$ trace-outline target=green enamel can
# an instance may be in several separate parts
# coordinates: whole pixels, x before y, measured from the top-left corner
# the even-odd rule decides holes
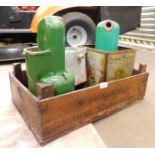
[[[55,87],[55,95],[59,95],[74,90],[75,79],[73,74],[66,70],[65,67],[65,45],[64,41],[65,31],[63,20],[61,17],[55,16],[47,16],[40,21],[38,25],[38,29],[37,40],[38,45],[37,47],[29,48],[24,49],[24,55],[26,62],[27,73],[28,79],[28,86],[30,90],[33,94],[36,94],[36,83],[42,83],[51,85]]]
[[[117,22],[110,20],[106,20],[104,21],[103,21],[99,23],[98,24],[96,30],[96,37],[95,48],[98,50],[100,50],[108,52],[114,51],[118,50],[118,43],[120,28],[119,24]]]

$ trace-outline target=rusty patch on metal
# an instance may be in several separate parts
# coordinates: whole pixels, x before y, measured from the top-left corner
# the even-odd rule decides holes
[[[87,85],[90,86],[97,84],[101,82],[104,82],[105,76],[104,78],[105,66],[105,54],[103,53],[95,52],[95,50],[87,48],[87,79],[88,77]]]
[[[110,55],[108,55],[107,68],[106,82],[107,81],[109,81],[119,79],[126,77],[131,76],[133,71],[135,59],[135,51],[131,51],[131,50],[127,52],[122,51],[121,53],[117,54],[114,53]]]

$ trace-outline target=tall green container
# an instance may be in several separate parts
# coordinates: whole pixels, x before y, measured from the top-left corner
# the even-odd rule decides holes
[[[65,66],[65,47],[64,42],[65,30],[62,18],[61,17],[53,16],[47,16],[39,22],[38,26],[38,30],[37,39],[38,47],[28,48],[24,49],[24,54],[26,62],[27,71],[28,79],[28,86],[30,90],[33,94],[36,94],[36,83],[43,83],[55,86],[55,95],[57,95],[65,93],[74,90],[74,85],[75,81],[74,76],[68,71],[66,71]]]
[[[114,21],[110,20],[106,20],[101,22],[97,25],[96,32],[96,39],[95,48],[98,50],[102,50],[108,52],[114,51],[118,50],[118,42],[120,30],[120,27],[118,23]]]

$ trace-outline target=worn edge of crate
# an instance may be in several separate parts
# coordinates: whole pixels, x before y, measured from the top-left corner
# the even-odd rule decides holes
[[[70,94],[75,93],[86,90],[92,88],[99,87],[100,85],[101,84],[96,84],[96,85],[84,88],[70,92],[63,94],[55,96],[54,96],[40,100],[42,102],[52,99],[54,99],[65,96]],[[142,75],[146,75],[144,74],[148,75],[147,74],[149,75],[149,73],[147,72],[143,73],[137,73],[134,75],[120,79],[115,80],[107,82],[102,82],[105,83],[112,83],[110,84],[120,81],[125,80],[136,77]]]
[[[40,111],[39,106],[39,102],[38,98],[31,93],[21,82],[21,81],[18,80],[13,73],[14,72],[10,72],[9,75],[11,90],[12,98],[11,98],[13,103],[18,111],[21,115],[23,119],[27,125],[29,129],[30,129],[37,140],[39,142],[41,141],[42,137],[41,119],[41,115],[39,109]],[[28,96],[32,99],[31,102],[34,101],[35,101],[35,102],[31,108],[34,110],[36,110],[37,114],[35,121],[37,122],[37,118],[38,120],[38,124],[36,124],[37,126],[30,121],[32,120],[29,120],[27,114],[14,99],[14,95],[16,94],[13,94],[18,92],[14,92],[13,88],[14,83],[16,83],[18,88],[19,88],[19,86],[25,91]]]
[[[70,132],[71,131],[80,127],[88,123],[89,122],[93,121],[93,119],[91,120],[89,120],[79,125],[67,130],[68,131],[63,131],[63,132],[56,135],[51,138],[52,137],[50,137],[46,139],[44,139],[36,137],[36,133],[33,133],[38,141],[39,141],[40,144],[43,145],[50,141],[55,139],[61,136],[62,135],[63,135]],[[24,88],[24,91],[25,89],[27,93],[27,90],[29,94],[32,95],[28,90],[28,89],[21,84],[22,83],[18,81],[20,80],[17,80],[13,75],[14,80]],[[142,75],[143,74],[147,74],[148,77],[148,73],[142,73],[140,74],[134,75],[130,77],[124,78],[123,80],[136,76]],[[32,128],[30,124],[26,121],[28,125],[32,131],[33,132],[35,132]],[[105,116],[103,115],[102,114],[101,118],[106,116],[110,114],[105,114]],[[115,82],[119,80],[117,80],[113,81],[110,83]],[[33,95],[33,99],[36,99],[35,95],[34,97]],[[117,111],[121,109],[123,109],[121,108],[117,110],[116,108],[116,112]],[[47,99],[43,99],[46,100],[51,99],[49,98]],[[19,111],[21,110],[17,107],[17,108]],[[92,86],[91,88],[94,87],[95,87],[97,86]],[[57,97],[55,98],[59,97],[61,96],[55,96]],[[145,88],[146,90],[146,86],[145,84]],[[85,88],[85,89],[89,89],[89,88]],[[129,105],[127,102],[127,106]],[[114,111],[110,112],[113,113],[113,112]],[[24,119],[28,120],[25,118],[24,118]],[[80,91],[82,90],[77,90]],[[23,114],[22,116],[24,117]],[[62,96],[64,95],[60,95]],[[43,101],[42,99],[41,101]],[[126,107],[122,107],[124,108]],[[145,91],[144,92],[145,94]],[[38,103],[38,100],[37,101]]]
[[[90,119],[85,121],[86,122],[80,123],[81,124],[75,126],[74,124],[73,127],[67,129],[67,130],[57,133],[57,134],[47,138],[41,143],[45,143],[46,145],[46,143],[59,137],[62,135],[63,135],[70,132],[71,131],[84,125],[91,122],[100,119],[98,118],[102,118],[111,114],[124,108],[135,103],[137,103],[137,101],[142,99],[144,97],[146,89],[148,76],[148,73],[143,73],[139,75],[136,76],[141,76],[142,78],[142,75],[145,79],[146,83],[143,85],[139,85],[144,87],[143,90],[144,90],[140,96],[134,100],[134,102],[129,101],[131,100],[120,103],[119,107],[116,106],[119,106],[117,105],[113,105],[117,107],[113,110],[109,112],[105,112],[104,114],[101,112],[96,114],[96,116]],[[136,77],[135,75],[133,78]],[[128,79],[123,79],[125,80],[129,79],[127,78]],[[120,79],[119,81],[121,81]]]

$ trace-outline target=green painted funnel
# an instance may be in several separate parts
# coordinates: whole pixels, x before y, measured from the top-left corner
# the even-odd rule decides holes
[[[55,95],[57,95],[65,93],[74,90],[74,86],[75,80],[73,75],[68,71],[66,71],[65,66],[65,47],[64,42],[65,30],[62,18],[61,17],[53,16],[47,16],[39,22],[38,26],[38,30],[37,39],[38,47],[28,48],[24,49],[24,54],[26,62],[27,71],[28,79],[28,86],[31,92],[35,94],[36,94],[36,83],[43,83],[55,86]]]
[[[96,39],[95,48],[99,50],[102,50],[108,52],[114,51],[118,50],[118,43],[120,28],[119,24],[117,22],[110,20],[106,20],[101,22],[97,25],[96,32]]]

